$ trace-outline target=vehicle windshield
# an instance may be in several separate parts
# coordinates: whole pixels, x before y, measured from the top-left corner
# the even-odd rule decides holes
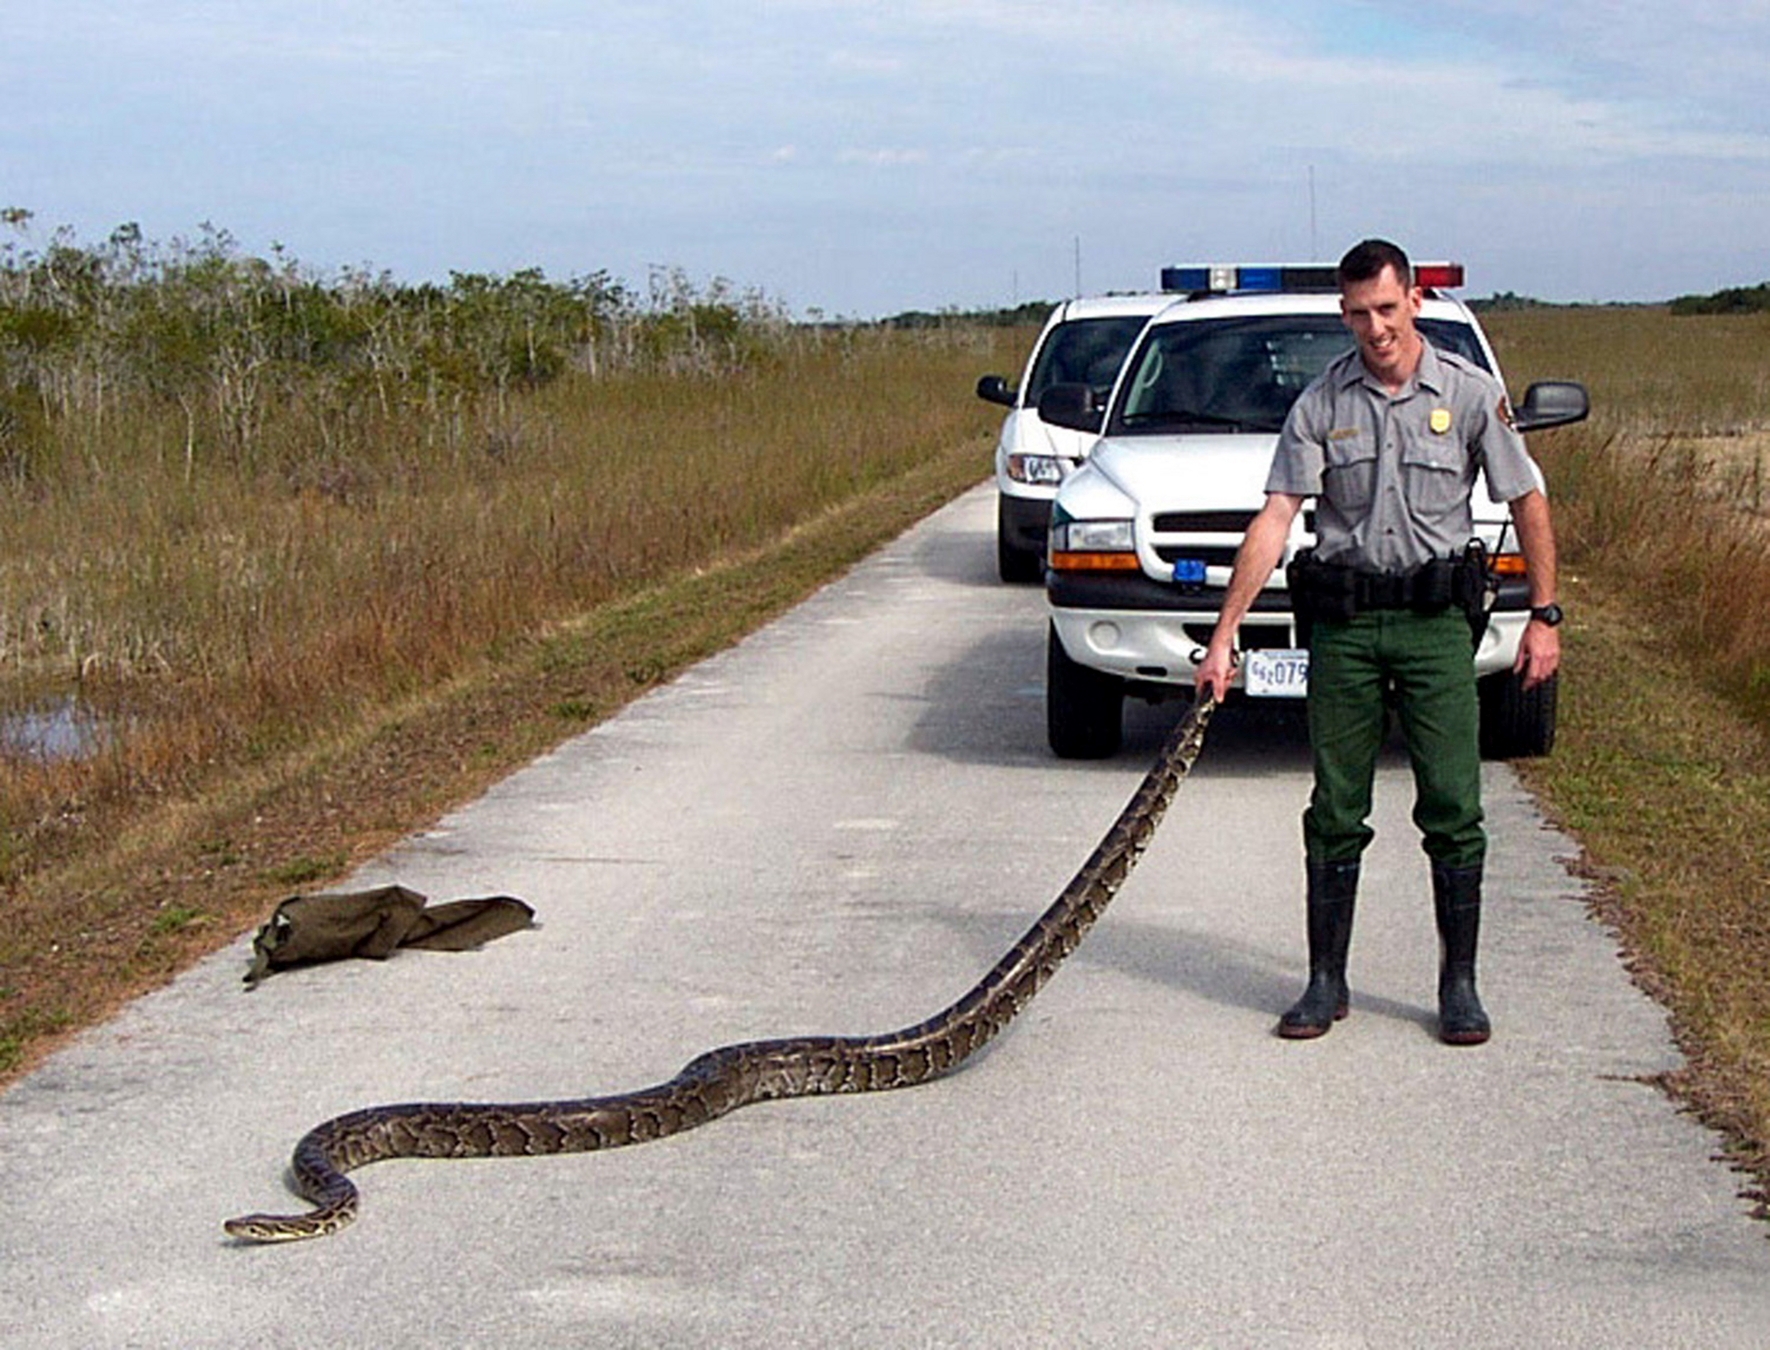
[[[1169,323],[1154,329],[1135,357],[1110,434],[1169,433],[1179,430],[1278,431],[1298,395],[1334,359],[1353,346],[1353,337],[1336,314],[1266,316]],[[1489,364],[1471,324],[1423,317],[1417,321],[1421,333],[1438,349],[1453,352],[1487,369]]]
[[[1084,383],[1090,385],[1101,399],[1111,390],[1126,354],[1146,323],[1146,316],[1129,315],[1069,320],[1050,331],[1037,359],[1021,403],[1033,408],[1046,389],[1059,383]]]

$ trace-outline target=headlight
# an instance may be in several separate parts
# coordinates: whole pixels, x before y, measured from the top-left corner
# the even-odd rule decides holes
[[[1054,572],[1134,571],[1139,568],[1134,542],[1134,522],[1127,519],[1077,520],[1054,522],[1049,537],[1048,564]]]
[[[1134,549],[1133,521],[1129,520],[1076,520],[1054,526],[1054,539],[1056,547],[1064,551],[1087,552],[1130,551]]]
[[[1061,482],[1065,471],[1064,461],[1057,456],[1015,453],[1007,456],[1007,471],[1009,478],[1015,481],[1031,484],[1055,486]]]

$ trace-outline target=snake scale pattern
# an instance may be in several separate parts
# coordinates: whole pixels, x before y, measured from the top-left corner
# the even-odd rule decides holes
[[[453,1158],[538,1155],[597,1150],[652,1140],[692,1128],[752,1102],[817,1094],[878,1091],[917,1084],[951,1072],[1003,1030],[1079,943],[1113,898],[1149,844],[1170,802],[1201,750],[1214,702],[1202,696],[1166,739],[1154,765],[1101,842],[1055,901],[979,982],[949,1007],[920,1023],[887,1034],[774,1039],[728,1045],[702,1054],[663,1084],[619,1095],[516,1104],[422,1103],[368,1107],[325,1121],[299,1140],[290,1163],[294,1187],[315,1209],[298,1215],[250,1214],[224,1222],[227,1234],[261,1244],[332,1234],[355,1220],[360,1194],[346,1173],[378,1160],[400,1157]]]

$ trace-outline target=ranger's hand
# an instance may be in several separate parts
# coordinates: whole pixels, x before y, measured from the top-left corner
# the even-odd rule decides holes
[[[1208,693],[1216,703],[1222,703],[1227,695],[1237,662],[1228,636],[1220,638],[1214,636],[1195,675],[1195,686],[1201,696]]]
[[[1560,660],[1560,636],[1557,628],[1534,619],[1526,624],[1513,670],[1523,677],[1523,688],[1529,691],[1556,675]]]

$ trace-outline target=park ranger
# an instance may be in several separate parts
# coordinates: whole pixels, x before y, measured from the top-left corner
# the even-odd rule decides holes
[[[1337,269],[1342,314],[1356,347],[1330,365],[1293,405],[1276,448],[1263,507],[1247,530],[1196,685],[1220,701],[1230,687],[1237,628],[1284,552],[1294,518],[1308,496],[1317,498],[1317,545],[1289,568],[1292,601],[1310,650],[1307,708],[1314,767],[1313,791],[1303,820],[1310,975],[1304,995],[1280,1018],[1278,1033],[1294,1040],[1320,1036],[1349,1011],[1346,965],[1362,854],[1374,834],[1368,825],[1375,767],[1383,736],[1386,696],[1394,702],[1417,784],[1414,818],[1430,861],[1440,954],[1439,1035],[1447,1044],[1478,1045],[1490,1037],[1490,1022],[1475,989],[1475,968],[1486,839],[1482,825],[1477,698],[1470,628],[1484,626],[1485,568],[1473,540],[1470,494],[1480,473],[1495,500],[1508,502],[1528,571],[1532,609],[1515,665],[1528,689],[1554,676],[1559,663],[1555,543],[1541,474],[1514,428],[1504,391],[1487,371],[1425,342],[1415,324],[1423,298],[1405,253],[1387,240],[1366,240],[1347,252]]]

